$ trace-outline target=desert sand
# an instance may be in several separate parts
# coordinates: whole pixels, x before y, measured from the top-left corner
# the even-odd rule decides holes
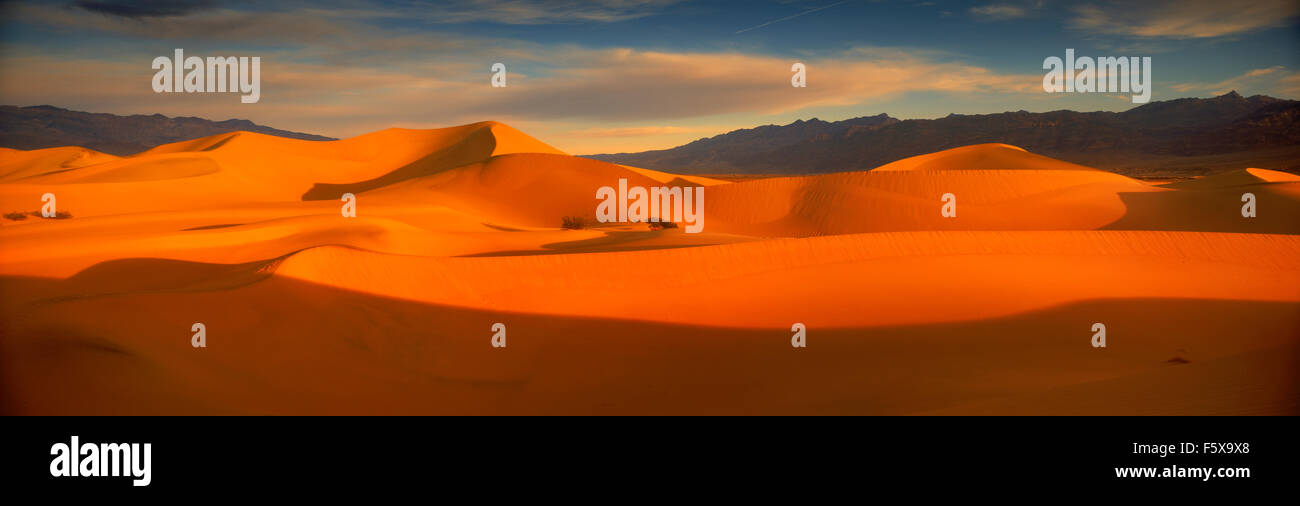
[[[647,170],[574,157],[499,122],[431,130],[390,129],[337,141],[304,141],[240,132],[170,144],[122,158],[77,147],[0,151],[0,211],[29,213],[41,209],[43,194],[52,192],[68,218],[0,219],[0,413],[29,414],[1300,414],[1300,176],[1248,167],[1183,182],[1153,184],[995,144],[967,146],[893,162],[870,171],[729,181]],[[640,186],[701,186],[706,190],[704,233],[623,222],[563,230],[564,217],[594,218],[596,189],[621,180]],[[807,348],[790,346],[794,323],[806,325]],[[342,194],[355,194],[357,217],[341,216]],[[192,324],[205,324],[207,347],[191,346]],[[942,217],[940,196],[955,195],[957,217]],[[508,327],[506,348],[492,347],[495,322]],[[1106,325],[1106,348],[1092,347],[1093,324]],[[1243,193],[1256,196],[1256,217],[1242,217]]]

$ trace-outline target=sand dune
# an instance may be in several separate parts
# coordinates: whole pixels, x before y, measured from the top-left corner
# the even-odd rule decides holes
[[[871,171],[749,181],[718,188],[710,197],[710,220],[722,230],[756,235],[794,237],[815,235],[914,230],[1074,230],[1102,228],[1126,215],[1119,194],[1162,191],[1129,178],[1036,155],[1002,144],[983,144],[910,158],[882,166]],[[950,193],[956,198],[956,218],[946,218],[941,214],[942,196]],[[1162,229],[1156,221],[1141,229]]]
[[[1057,171],[1061,170],[1105,173],[1089,167],[1070,163],[1031,153],[1021,148],[1006,144],[992,143],[965,146],[928,154],[916,156],[889,163],[872,170],[877,172],[912,171],[927,171],[1012,170],[1029,170],[1033,171],[1050,170]]]
[[[276,270],[277,275],[355,291],[442,305],[522,313],[657,321],[718,326],[782,328],[799,321],[822,328],[909,324],[971,320],[1037,310],[1073,301],[1103,298],[1219,298],[1300,303],[1300,237],[1166,232],[936,232],[853,235],[747,243],[675,250],[551,256],[429,259],[331,247],[311,249],[288,257]],[[1046,277],[1071,287],[1069,291],[1039,282]],[[669,273],[654,268],[656,264],[675,266]],[[854,311],[844,311],[845,300],[853,300]]]
[[[303,141],[247,132],[230,133],[161,146],[130,157],[106,159],[103,163],[83,163],[69,170],[47,172],[4,187],[0,197],[5,202],[38,199],[44,192],[56,190],[70,211],[79,216],[243,206],[261,203],[337,199],[344,193],[363,191],[512,153],[523,152],[561,153],[500,123],[486,122],[458,127],[433,130],[390,129],[339,141]],[[0,163],[24,164],[24,157],[10,153]],[[55,159],[52,154],[41,157],[42,162]]]
[[[26,151],[0,147],[0,183],[9,183],[31,178],[60,173],[65,171],[117,160],[118,157],[79,147],[61,147]]]
[[[0,407],[6,413],[1233,413],[1299,413],[1300,374],[1293,361],[1300,339],[1300,177],[1254,167],[1172,184],[1155,185],[997,144],[968,146],[893,162],[871,171],[729,182],[574,158],[499,122],[431,130],[390,129],[338,141],[304,141],[239,132],[169,144],[123,158],[74,147],[30,151],[0,150],[0,205],[4,212],[35,212],[48,191],[70,219],[4,219],[0,224]],[[596,190],[622,180],[633,186],[705,186],[704,233],[652,229],[645,223],[595,223]],[[210,347],[198,351],[188,344],[193,322],[208,324]],[[510,346],[493,350],[488,340],[493,322],[509,325]],[[1091,326],[1107,324],[1111,342],[1105,350],[1090,347]],[[791,324],[808,326],[809,348],[790,348]],[[357,218],[340,215],[343,193],[356,194]],[[1241,216],[1244,192],[1257,196],[1258,216]],[[941,216],[942,194],[955,195],[957,217]],[[564,217],[586,217],[589,229],[561,230]]]
[[[1269,183],[1281,183],[1300,182],[1300,176],[1284,172],[1255,168],[1247,168],[1228,171],[1184,181],[1166,184],[1165,187],[1183,189],[1203,189],[1236,187],[1250,185],[1257,185]]]

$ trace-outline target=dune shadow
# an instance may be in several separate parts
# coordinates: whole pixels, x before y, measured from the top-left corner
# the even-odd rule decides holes
[[[646,320],[532,314],[431,304],[342,289],[272,275],[254,283],[233,267],[149,259],[101,263],[67,280],[0,276],[0,366],[5,414],[104,413],[186,412],[328,414],[903,414],[928,412],[1058,414],[1209,414],[1231,412],[1300,414],[1300,306],[1294,303],[1179,299],[1120,299],[1085,301],[978,321],[844,328],[810,327],[808,348],[792,350],[789,328],[730,328],[657,322],[653,301],[646,301]],[[40,350],[69,339],[86,342],[85,349],[129,350],[138,365],[102,358],[115,353],[47,353]],[[1106,321],[1112,348],[1099,350],[1089,347],[1089,325]],[[190,323],[208,324],[208,350],[189,349]],[[105,290],[103,284],[145,277],[155,272],[172,281]],[[506,349],[491,345],[495,323],[508,326]],[[23,304],[33,293],[54,294],[59,304]],[[121,295],[110,299],[93,297],[111,291]]]
[[[236,227],[244,224],[233,223],[231,224],[218,224],[193,227],[180,230],[182,231],[197,231]]]
[[[523,229],[515,228],[502,225],[498,225],[490,223],[485,222],[481,222],[481,225],[498,231],[509,232],[521,232],[525,230]]]
[[[638,244],[637,242],[661,236],[663,231],[606,231],[603,236],[585,239],[542,244],[543,249],[527,250],[506,250],[457,255],[461,257],[493,257],[550,255],[580,253],[602,253],[677,249],[725,244],[725,241],[682,244]]]
[[[490,129],[482,128],[472,132],[462,139],[449,146],[426,155],[408,164],[380,176],[366,180],[349,183],[315,183],[302,197],[302,201],[327,200],[339,199],[345,193],[357,194],[411,179],[429,175],[442,171],[483,161],[492,153],[496,145],[496,140]]]
[[[1162,230],[1300,235],[1300,200],[1278,190],[1274,183],[1224,188],[1200,189],[1182,189],[1164,192],[1119,192],[1118,196],[1127,209],[1123,217],[1099,229],[1106,230]],[[1251,219],[1242,216],[1242,194],[1248,192],[1255,194],[1257,199],[1257,215]]]
[[[235,264],[217,264],[153,258],[134,258],[105,261],[88,267],[63,281],[65,294],[35,302],[42,303],[57,303],[72,299],[82,299],[152,293],[216,291],[233,289],[269,278],[279,263],[290,255],[273,259]]]
[[[212,151],[228,143],[243,134],[239,132],[234,132],[233,134],[202,149],[201,151]]]

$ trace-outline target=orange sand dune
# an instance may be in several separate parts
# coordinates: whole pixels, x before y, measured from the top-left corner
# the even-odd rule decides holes
[[[1120,195],[1127,209],[1124,217],[1104,227],[1116,229],[1152,228],[1153,223],[1167,230],[1192,230],[1260,233],[1300,234],[1300,176],[1276,171],[1252,168],[1225,172],[1187,181],[1161,185],[1178,191],[1155,193],[1124,193]],[[1256,214],[1250,218],[1242,216],[1242,210],[1247,194],[1254,195]]]
[[[1119,175],[1052,160],[1003,145],[982,145],[950,150],[954,159],[929,154],[923,168],[902,169],[908,160],[889,164],[895,169],[789,178],[773,178],[734,183],[703,181],[695,183],[706,187],[707,230],[760,237],[801,237],[815,235],[911,230],[1063,230],[1096,229],[1110,226],[1126,216],[1123,195],[1172,192]],[[417,179],[377,191],[375,199],[431,200],[494,220],[524,226],[554,226],[565,216],[593,216],[595,191],[602,186],[615,187],[622,178],[631,186],[663,185],[665,177],[646,176],[644,171],[591,160],[544,154],[515,154]],[[1179,229],[1176,216],[1152,216],[1125,229]],[[956,219],[941,216],[942,195],[952,192],[959,202]],[[935,170],[940,165],[959,167],[974,157],[984,166],[1007,166],[1001,169]]]
[[[512,312],[654,321],[733,327],[783,327],[799,321],[822,328],[974,320],[1036,310],[1073,301],[1106,298],[1214,298],[1300,303],[1300,237],[1211,233],[1085,232],[930,232],[869,234],[758,242],[673,250],[571,255],[433,259],[328,247],[303,251],[284,260],[274,274],[339,288],[441,305]],[[675,266],[666,273],[655,265]]]
[[[144,271],[191,279],[180,288],[56,299],[24,308],[26,318],[7,321],[0,345],[1,410],[6,413],[289,414],[922,414],[926,413],[1297,414],[1296,345],[1300,307],[1295,304],[1188,299],[1115,299],[1081,302],[1013,316],[955,323],[834,329],[809,328],[807,349],[791,349],[789,327],[740,329],[520,314],[449,308],[337,290],[278,277],[258,279],[235,272],[192,272],[191,265],[107,264],[80,279],[61,282],[4,277],[1,293],[58,293],[78,283],[99,283]],[[1099,319],[1109,325],[1108,349],[1089,347],[1090,325]],[[196,320],[208,325],[208,348],[191,349],[188,330]],[[488,344],[493,323],[508,324],[508,348],[495,350]],[[244,281],[222,285],[199,283],[207,275]]]
[[[1254,167],[1169,185],[1155,185],[995,144],[968,146],[896,161],[871,171],[727,182],[574,158],[501,123],[487,122],[434,130],[389,129],[335,142],[304,141],[239,132],[165,145],[132,156],[116,157],[74,147],[30,151],[0,150],[0,210],[29,213],[51,192],[69,219],[47,219],[27,214],[0,220],[0,411],[7,414],[172,413],[859,413],[1300,414],[1300,178]],[[633,186],[704,186],[704,232],[651,228],[645,223],[595,223],[596,190],[622,180]],[[197,321],[208,326],[208,347],[192,348],[190,328]],[[508,348],[491,347],[493,323],[508,325]],[[808,348],[790,347],[793,323],[806,325]],[[1090,346],[1095,322],[1107,326],[1108,347]],[[1241,216],[1242,193],[1256,195],[1257,216]],[[355,194],[357,217],[341,216],[344,193]],[[943,194],[956,196],[957,217],[942,217]],[[586,218],[584,230],[561,230],[565,217]]]
[[[79,147],[60,147],[27,151],[5,148],[0,148],[0,183],[9,183],[80,168],[116,160],[119,157]]]
[[[899,160],[873,169],[877,172],[908,171],[922,171],[933,172],[983,170],[1055,170],[1101,172],[1096,169],[1035,154],[1015,146],[998,143],[965,146]]]
[[[162,211],[326,199],[337,200],[344,193],[355,193],[516,152],[561,153],[501,123],[486,122],[458,127],[433,130],[390,129],[343,140],[326,142],[295,140],[247,132],[224,134],[161,146],[139,154],[21,179],[20,184],[6,185],[0,192],[0,201],[26,203],[28,207],[38,207],[40,194],[53,191],[63,202],[60,206],[79,216]]]
[[[1300,182],[1300,176],[1284,172],[1255,168],[1248,168],[1223,172],[1186,181],[1182,181],[1163,185],[1170,188],[1189,189],[1202,189],[1232,187],[1270,183],[1281,183]]]

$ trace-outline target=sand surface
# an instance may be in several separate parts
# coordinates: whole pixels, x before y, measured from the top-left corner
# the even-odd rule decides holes
[[[240,132],[171,144],[123,158],[75,147],[0,151],[0,211],[32,213],[51,192],[67,218],[0,219],[0,412],[7,414],[420,414],[753,414],[1300,414],[1300,177],[1253,167],[1171,184],[1153,184],[995,144],[968,146],[898,161],[867,172],[728,181],[660,172],[572,157],[499,122],[432,130],[389,129],[339,141],[304,141]],[[644,223],[595,223],[598,187],[631,185],[705,187],[704,232],[652,228]],[[191,347],[192,324],[206,325],[207,348]],[[494,323],[507,325],[507,348],[491,347]],[[340,214],[343,193],[356,194],[356,218]],[[793,324],[806,326],[807,348],[791,347]],[[592,226],[574,231],[560,228],[564,217],[584,217]],[[1092,348],[1093,324],[1105,324],[1107,348]],[[957,216],[943,217],[941,195],[955,196]],[[1256,217],[1242,217],[1244,193],[1255,195]]]

